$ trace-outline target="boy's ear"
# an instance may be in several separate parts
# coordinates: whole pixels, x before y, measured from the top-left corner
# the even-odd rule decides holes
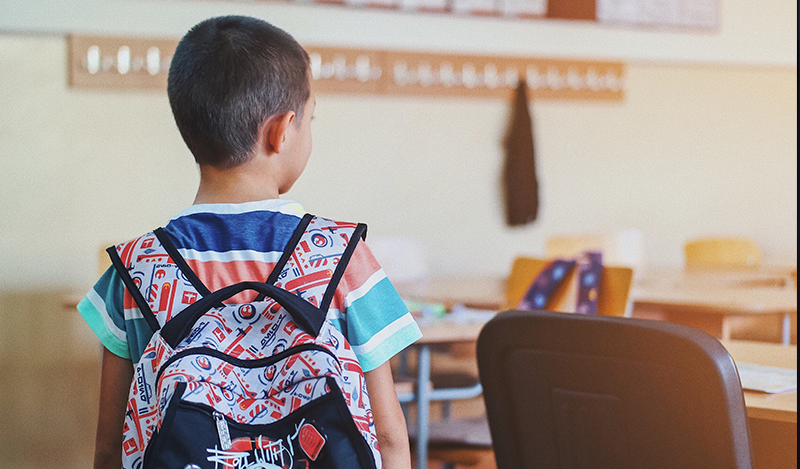
[[[266,126],[265,126],[267,149],[267,154],[276,153],[280,154],[286,141],[287,135],[290,125],[294,120],[296,116],[295,111],[289,111],[283,114],[271,117]]]

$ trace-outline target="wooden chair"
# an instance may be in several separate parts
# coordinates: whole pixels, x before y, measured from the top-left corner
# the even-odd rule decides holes
[[[98,275],[102,275],[112,264],[112,263],[108,254],[106,251],[107,248],[113,244],[110,243],[102,246],[98,249],[98,260],[97,269]]]
[[[710,237],[689,240],[684,244],[685,264],[687,268],[750,268],[757,267],[761,261],[761,252],[757,243],[749,238],[737,237]]]
[[[575,258],[583,252],[588,250],[601,251],[603,255],[603,259],[606,264],[623,266],[637,269],[643,267],[642,233],[636,229],[625,229],[610,233],[558,234],[547,237],[545,245],[545,258]]]
[[[625,316],[629,310],[629,296],[633,275],[633,269],[626,267],[604,266],[601,278],[598,299],[598,314],[610,316]],[[519,257],[514,260],[511,271],[506,284],[506,301],[503,309],[515,309],[526,293],[531,283],[547,264],[548,260],[544,259],[525,257]],[[559,312],[574,312],[577,286],[577,269],[574,269],[570,276],[556,291],[544,309]]]

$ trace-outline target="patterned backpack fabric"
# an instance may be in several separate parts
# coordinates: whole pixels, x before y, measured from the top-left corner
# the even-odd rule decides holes
[[[365,225],[338,222],[306,215],[298,226],[267,282],[243,282],[209,293],[172,244],[167,233],[160,229],[123,245],[109,248],[112,261],[130,292],[131,310],[139,310],[155,331],[134,370],[123,432],[123,468],[236,468],[326,469],[331,468],[381,468],[381,461],[364,377],[355,354],[343,334],[325,316],[351,254],[367,229]],[[224,304],[225,300],[250,289],[259,293],[254,301],[243,304]]]

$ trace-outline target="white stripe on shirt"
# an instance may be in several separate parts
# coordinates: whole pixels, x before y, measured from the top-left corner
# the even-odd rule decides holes
[[[86,297],[99,312],[107,329],[111,333],[124,343],[127,343],[127,338],[125,332],[114,323],[107,311],[105,302],[102,297],[99,296],[93,287],[87,294]]]
[[[379,282],[386,278],[386,276],[382,268],[375,272],[372,276],[370,276],[362,286],[354,290],[352,290],[346,295],[345,300],[346,308],[350,307],[354,302],[364,296]]]
[[[199,204],[190,206],[170,219],[175,220],[181,217],[201,213],[208,213],[224,215],[227,214],[239,214],[257,211],[269,211],[296,216],[300,219],[306,213],[300,204],[291,201],[279,199],[270,199],[268,200],[249,202],[238,204]]]
[[[351,345],[353,349],[358,356],[363,356],[368,354],[391,336],[410,324],[416,324],[411,314],[407,313],[394,321],[382,329],[370,338],[366,343],[359,345]]]
[[[276,251],[265,252],[261,252],[253,250],[233,250],[224,252],[208,251],[200,251],[192,249],[178,249],[179,253],[187,260],[206,262],[226,262],[255,261],[265,263],[277,263],[283,253]]]

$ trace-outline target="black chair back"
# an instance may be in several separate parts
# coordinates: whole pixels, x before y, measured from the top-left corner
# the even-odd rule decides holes
[[[498,315],[483,328],[478,341],[478,363],[498,469],[547,468],[573,469],[634,468],[752,468],[752,458],[746,409],[737,370],[731,357],[716,339],[696,329],[659,321],[538,311],[508,311]]]

